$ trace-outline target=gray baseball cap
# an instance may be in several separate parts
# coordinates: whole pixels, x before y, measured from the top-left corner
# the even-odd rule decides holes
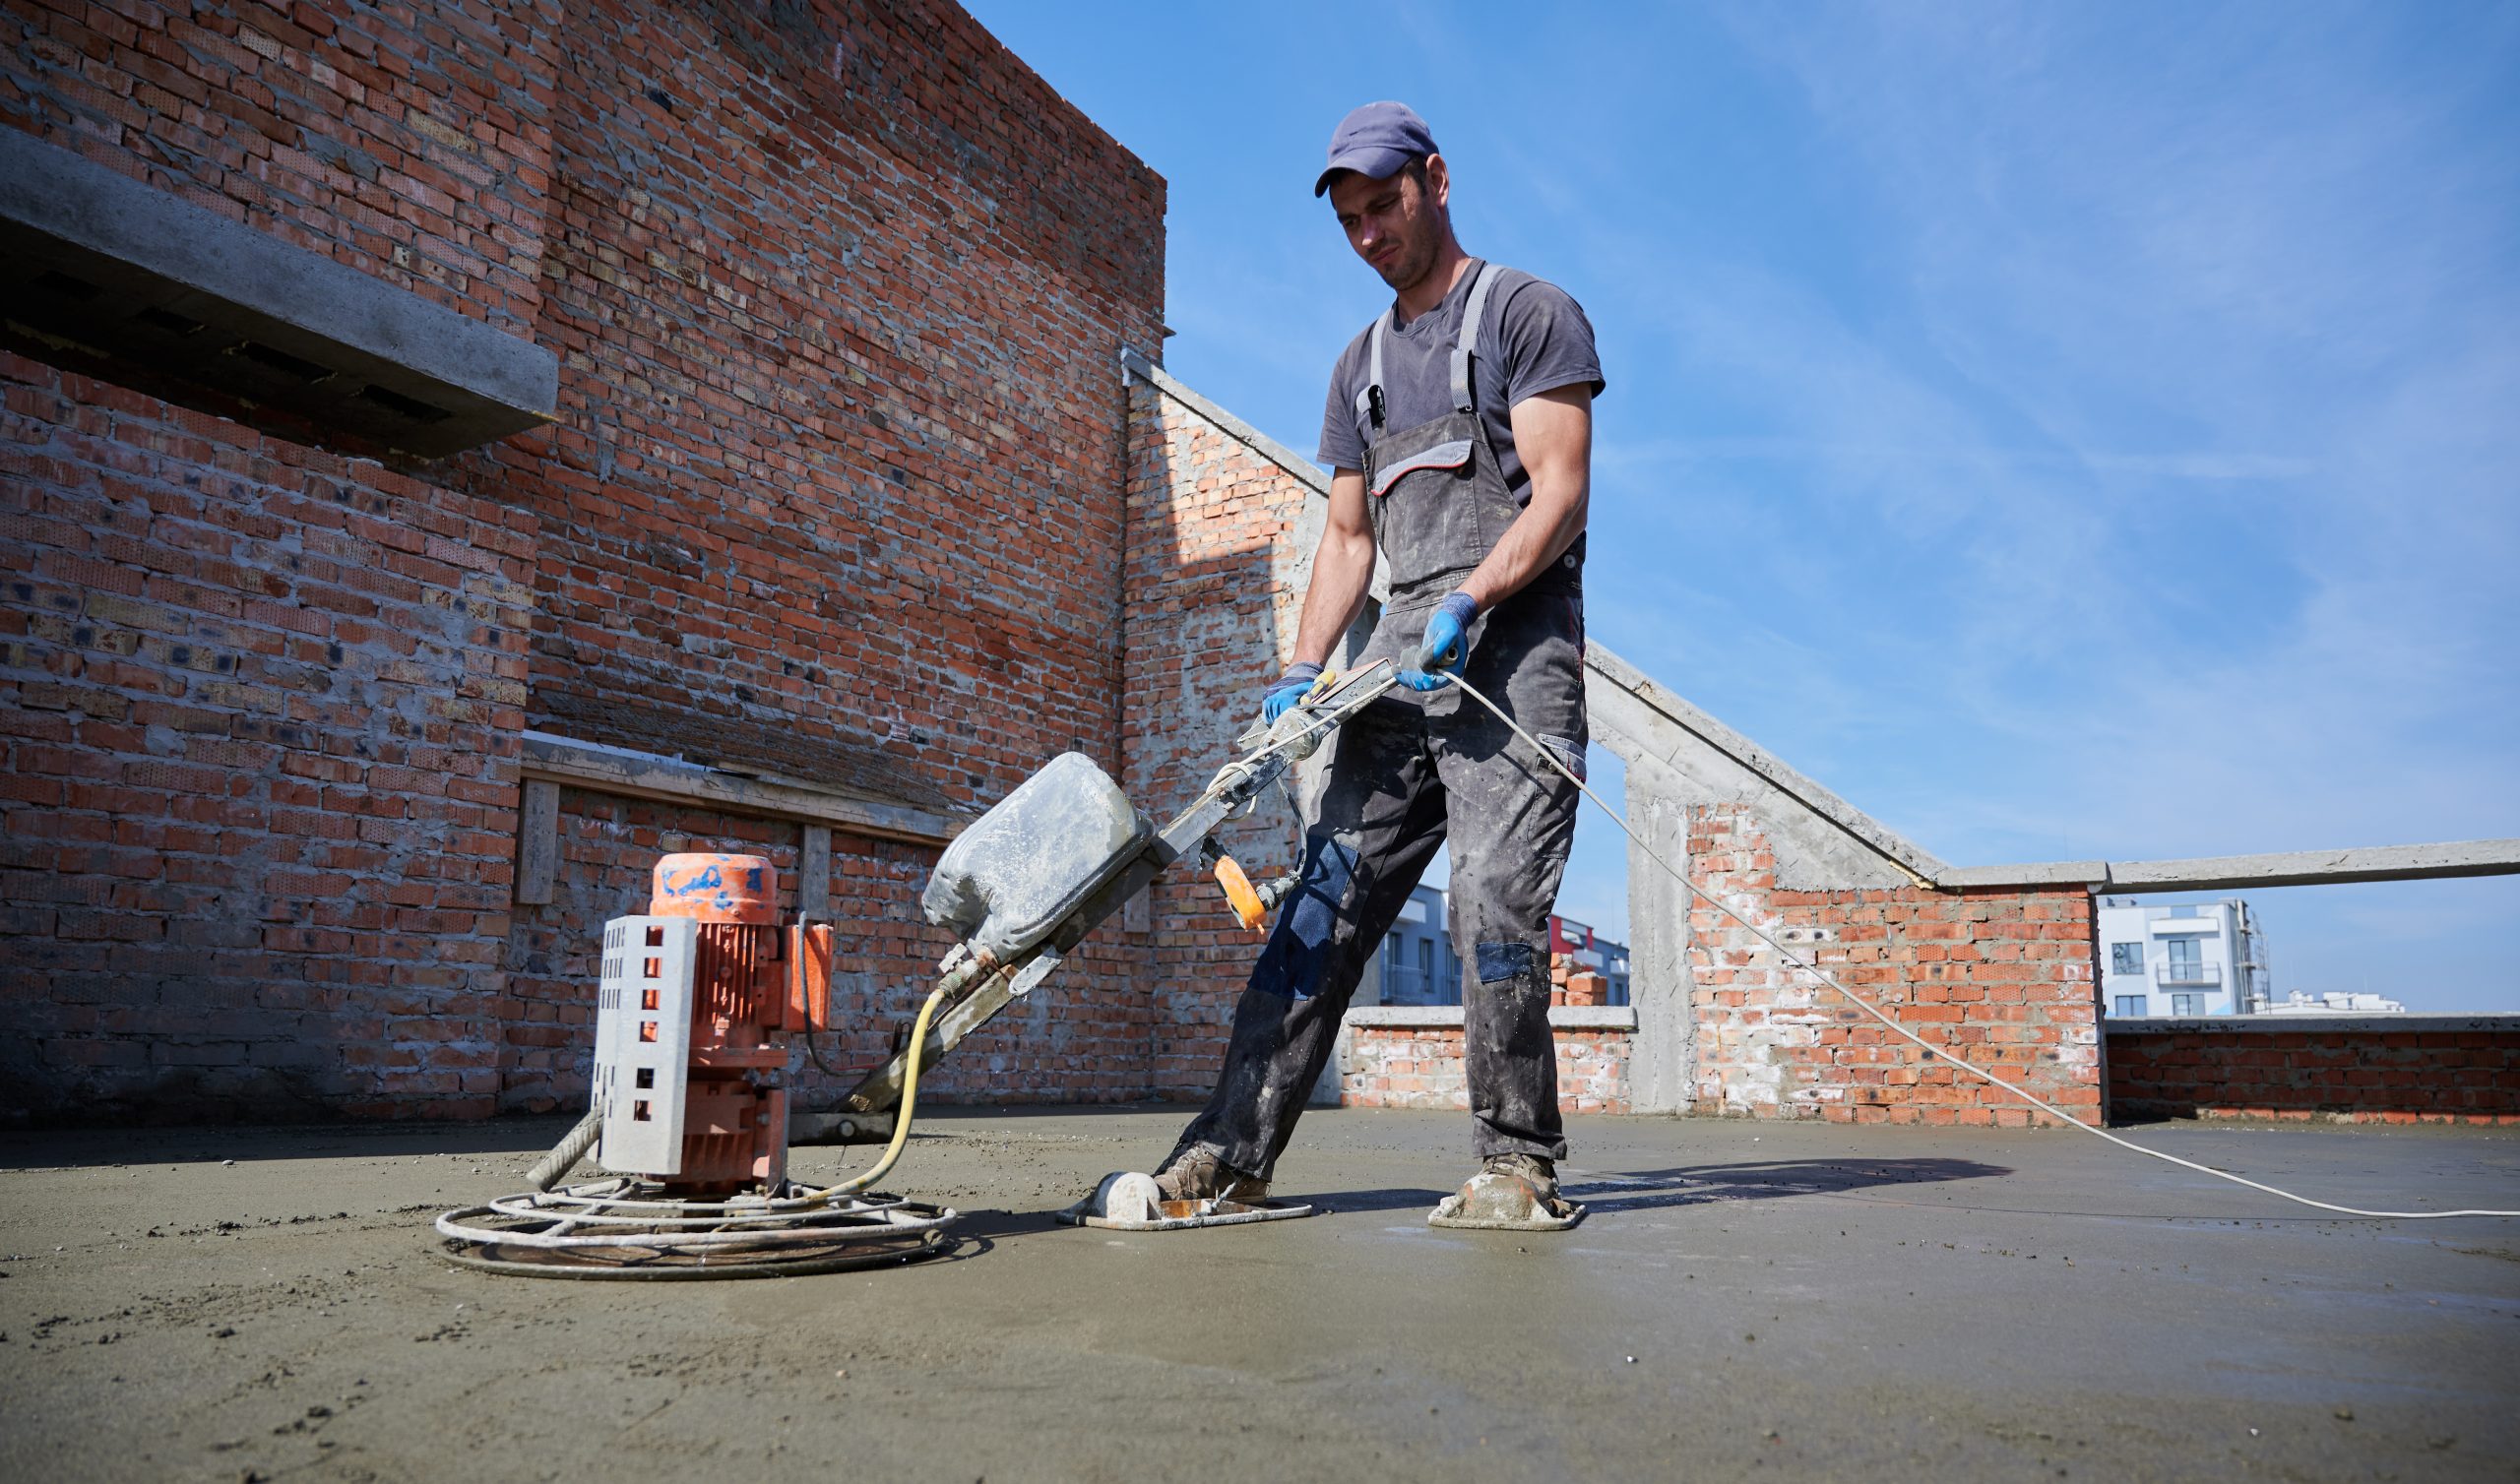
[[[1374,101],[1351,111],[1338,126],[1329,145],[1327,165],[1315,182],[1315,198],[1325,194],[1334,174],[1351,169],[1374,179],[1384,179],[1399,170],[1411,156],[1438,153],[1425,120],[1405,104],[1395,101]]]

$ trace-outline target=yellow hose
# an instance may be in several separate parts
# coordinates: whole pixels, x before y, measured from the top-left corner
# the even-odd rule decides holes
[[[951,986],[942,983],[929,995],[916,1019],[905,1066],[903,1088],[896,1120],[896,1130],[881,1159],[869,1170],[850,1180],[825,1188],[804,1193],[799,1199],[826,1203],[866,1189],[882,1178],[896,1163],[906,1144],[912,1126],[925,1038],[935,1012]]]

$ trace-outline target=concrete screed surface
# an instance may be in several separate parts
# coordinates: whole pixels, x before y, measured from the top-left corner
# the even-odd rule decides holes
[[[439,1262],[426,1223],[438,1208],[510,1191],[566,1119],[451,1126],[34,1133],[1,1136],[0,1478],[621,1479],[838,1472],[901,1480],[1377,1478],[1429,1469],[1449,1479],[1741,1477],[2515,1478],[2520,1468],[2520,1222],[2331,1220],[2063,1132],[1962,1131],[1601,1117],[1574,1121],[1571,1182],[1594,1214],[1562,1237],[1431,1231],[1423,1210],[1468,1171],[1466,1119],[1445,1113],[1314,1112],[1282,1168],[1281,1188],[1337,1208],[1315,1219],[1144,1237],[1052,1226],[1047,1216],[1107,1171],[1160,1159],[1190,1110],[949,1112],[928,1119],[890,1186],[966,1211],[955,1257],[872,1273],[699,1284],[581,1284],[476,1274]],[[2354,1205],[2520,1206],[2520,1137],[2505,1131],[2173,1127],[2137,1131],[2138,1139]],[[859,1168],[867,1150],[799,1150],[808,1179]]]

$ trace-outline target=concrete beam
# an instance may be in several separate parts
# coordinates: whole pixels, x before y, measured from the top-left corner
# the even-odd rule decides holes
[[[2520,874],[2520,839],[2505,838],[2424,844],[2275,853],[2177,860],[2110,863],[2106,887],[2114,891],[2197,891],[2324,884],[2343,884]]]
[[[7,286],[7,321],[20,341],[136,367],[158,379],[204,388],[226,402],[238,399],[279,406],[332,429],[424,458],[441,457],[548,423],[556,416],[557,356],[550,351],[320,254],[230,219],[14,129],[0,129],[0,284]]]
[[[2097,860],[1946,868],[1935,876],[1934,885],[1946,889],[2020,887],[2049,887],[2081,885],[2100,890],[2109,884],[2110,868],[2108,862]]]
[[[677,760],[537,733],[526,734],[521,772],[527,780],[544,779],[610,795],[683,803],[745,816],[830,826],[851,835],[928,844],[945,844],[969,822],[907,805],[838,793],[803,782],[742,775]]]

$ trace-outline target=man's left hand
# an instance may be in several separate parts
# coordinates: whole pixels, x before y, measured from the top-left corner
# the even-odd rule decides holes
[[[1467,629],[1479,614],[1479,604],[1467,591],[1458,590],[1447,596],[1430,617],[1420,645],[1398,675],[1399,684],[1422,692],[1434,691],[1449,682],[1443,677],[1462,671],[1470,645]]]

